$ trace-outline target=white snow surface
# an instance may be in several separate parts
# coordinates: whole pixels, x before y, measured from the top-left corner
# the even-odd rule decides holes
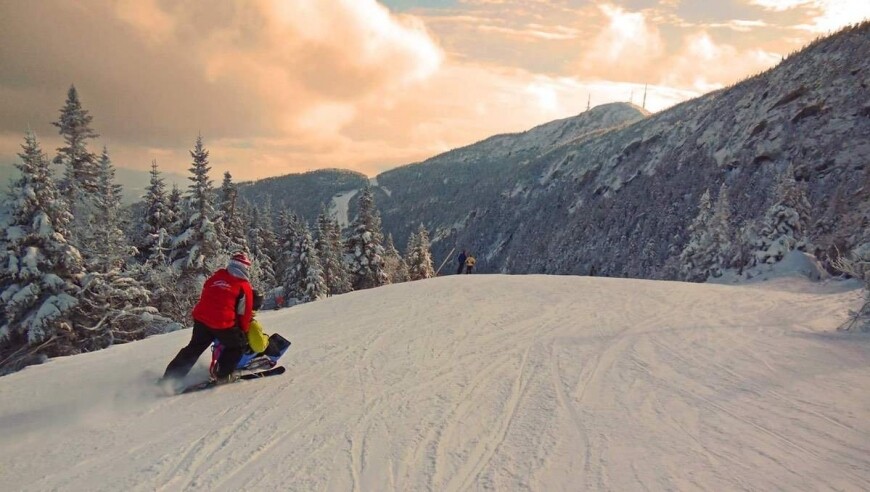
[[[294,343],[283,359],[287,374],[263,380],[247,381],[192,395],[162,396],[152,383],[189,337],[188,329],[88,354],[56,359],[0,379],[0,477],[4,490],[446,490],[870,490],[870,337],[833,331],[863,295],[834,282],[782,289],[784,279],[751,287],[567,276],[464,275],[443,277],[351,293],[258,316],[268,331],[278,331]],[[189,379],[205,378],[205,354]]]

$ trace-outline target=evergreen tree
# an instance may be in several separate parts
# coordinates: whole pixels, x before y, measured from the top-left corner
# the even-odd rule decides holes
[[[271,202],[267,199],[261,210],[259,219],[260,227],[258,231],[261,247],[260,259],[266,262],[263,270],[268,285],[273,288],[279,285],[278,265],[277,265],[280,255],[280,244],[274,228],[274,218],[271,206]]]
[[[298,300],[303,303],[321,299],[327,297],[327,287],[323,277],[323,272],[311,234],[306,226],[301,234],[299,250],[300,249],[298,264],[298,278],[300,279],[299,294]]]
[[[853,249],[847,257],[841,256],[832,262],[836,269],[850,276],[863,281],[864,285],[864,302],[857,310],[849,312],[849,319],[838,328],[847,331],[859,331],[870,332],[870,229],[865,229],[861,234],[861,243]]]
[[[185,227],[184,219],[185,213],[185,209],[183,197],[181,192],[177,185],[174,184],[169,196],[167,206],[167,212],[168,216],[166,222],[166,227],[168,235],[171,239],[180,234]]]
[[[336,233],[333,231],[339,226],[330,219],[328,211],[323,207],[317,219],[315,247],[318,253],[323,271],[323,275],[327,288],[327,295],[331,295],[351,291],[341,256],[340,232]]]
[[[219,230],[222,236],[222,242],[225,246],[225,250],[231,253],[237,251],[250,251],[246,237],[246,228],[244,222],[241,217],[242,213],[238,198],[238,191],[236,186],[232,181],[232,177],[229,171],[224,173],[224,178],[221,188],[220,215],[221,218]]]
[[[327,220],[328,229],[327,240],[331,246],[331,251],[334,259],[331,268],[331,277],[328,286],[331,295],[347,293],[352,291],[351,279],[344,253],[343,248],[342,229],[337,219]]]
[[[754,265],[754,255],[758,242],[758,225],[752,220],[748,220],[736,233],[734,249],[731,264],[738,269],[738,274],[743,275],[746,268]]]
[[[282,212],[282,229],[283,233],[282,244],[282,284],[284,288],[284,295],[286,299],[302,299],[302,292],[303,278],[301,274],[302,240],[307,227],[301,219],[294,214],[287,214]]]
[[[385,267],[391,283],[399,283],[408,281],[410,277],[408,266],[394,245],[392,234],[388,234],[385,243],[385,254],[384,259],[385,263]],[[412,233],[411,237],[416,236]]]
[[[179,288],[183,283],[182,273],[166,263],[160,263],[155,255],[146,264],[137,266],[136,276],[147,289],[150,295],[149,305],[152,306],[162,314],[179,323],[188,324],[193,300],[191,294],[188,290]]]
[[[723,182],[720,188],[709,225],[709,236],[710,242],[707,250],[709,269],[708,276],[720,277],[725,269],[730,268],[734,254],[733,238],[734,234],[731,222],[731,209],[727,185]]]
[[[173,267],[169,259],[175,256],[175,251],[171,247],[173,239],[181,232],[186,225],[184,221],[184,206],[182,192],[174,184],[166,203],[166,215],[162,232],[156,239],[155,245],[164,245],[164,247],[154,249],[144,265],[140,268],[137,276],[148,289],[151,295],[151,304],[163,314],[179,323],[188,324],[194,295],[187,286],[190,282],[182,274],[181,270]],[[180,285],[186,287],[181,290]]]
[[[178,274],[176,287],[178,301],[176,309],[182,313],[189,313],[198,298],[202,284],[210,273],[220,267],[225,265],[226,257],[222,250],[214,219],[216,214],[214,208],[214,191],[209,176],[208,153],[205,149],[200,135],[197,139],[194,150],[190,152],[193,160],[189,187],[184,200],[182,214],[179,226],[184,228],[171,241],[171,265]]]
[[[116,269],[108,272],[88,272],[82,279],[79,301],[72,311],[75,326],[81,327],[90,336],[80,341],[77,348],[82,351],[98,350],[114,344],[137,340],[152,335],[180,329],[180,324],[165,316],[152,304],[157,300],[152,295],[153,287],[139,281],[127,272]],[[186,312],[179,322],[186,322],[190,312]]]
[[[166,252],[168,232],[171,225],[177,218],[171,213],[164,181],[160,174],[156,160],[153,160],[150,174],[150,181],[143,199],[145,207],[143,222],[144,227],[137,242],[138,258],[143,262],[151,260],[152,264],[166,263]]]
[[[384,267],[384,249],[382,245],[382,234],[380,228],[380,218],[375,208],[373,194],[370,187],[366,187],[360,195],[358,203],[358,214],[351,227],[352,231],[345,244],[345,251],[349,259],[349,269],[352,288],[358,290],[376,287],[389,283],[389,279]]]
[[[412,234],[409,240],[407,252],[407,262],[410,280],[417,280],[435,277],[434,264],[431,255],[428,233],[422,223],[421,223],[416,234]]]
[[[287,268],[287,260],[289,256],[285,255],[286,249],[285,244],[288,240],[288,230],[290,219],[289,214],[286,210],[282,209],[278,212],[277,220],[276,237],[276,254],[274,257],[274,267],[277,281],[282,285]]]
[[[0,351],[5,354],[6,366],[13,365],[12,369],[39,361],[39,357],[74,353],[78,339],[90,335],[76,329],[71,320],[72,310],[78,302],[79,287],[77,282],[82,273],[82,260],[78,251],[67,239],[72,218],[54,183],[48,161],[33,134],[28,132],[20,154],[21,162],[16,164],[21,177],[12,183],[6,207],[9,211],[8,222],[2,233],[2,247],[0,251],[0,300],[4,306],[0,319]],[[24,346],[34,347],[28,352],[35,354],[32,359],[10,358],[9,354]]]
[[[77,192],[81,191],[88,194],[96,192],[98,187],[99,173],[96,155],[87,150],[87,141],[100,136],[89,127],[93,118],[88,111],[83,109],[74,85],[70,87],[65,105],[60,111],[59,121],[51,123],[58,128],[65,145],[57,149],[59,153],[52,162],[65,166],[64,177],[61,186],[61,191],[72,204],[77,197]]]
[[[221,247],[215,224],[213,220],[216,216],[214,208],[214,192],[209,175],[208,151],[204,148],[201,135],[197,140],[194,150],[190,152],[193,162],[190,171],[192,175],[189,179],[191,180],[186,197],[187,201],[187,216],[184,222],[186,229],[173,239],[173,265],[189,278],[204,277],[214,269]]]
[[[251,270],[251,282],[254,287],[265,292],[270,290],[277,286],[274,267],[273,252],[275,248],[276,239],[270,221],[264,219],[262,210],[258,207],[254,206],[249,232],[248,241],[253,262]]]
[[[123,264],[127,256],[126,239],[122,230],[120,211],[122,195],[122,186],[115,183],[115,169],[110,160],[107,150],[104,146],[100,159],[98,186],[94,196],[94,213],[90,231],[89,245],[90,259],[89,269],[105,273],[120,268]]]
[[[806,235],[811,209],[804,187],[795,181],[793,168],[790,164],[786,171],[779,176],[775,192],[775,200],[764,216],[762,223],[759,240],[759,246],[755,254],[756,262],[770,264],[780,261],[789,251],[796,250],[804,251],[808,249],[808,239]]]
[[[709,226],[713,213],[711,197],[708,188],[700,198],[698,214],[688,229],[689,241],[680,255],[681,274],[685,280],[694,281],[702,281],[706,279],[710,268],[708,254],[710,239]]]

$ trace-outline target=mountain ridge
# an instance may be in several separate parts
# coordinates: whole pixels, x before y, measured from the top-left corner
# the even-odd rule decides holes
[[[687,239],[686,228],[697,212],[698,197],[708,188],[714,195],[723,181],[730,185],[735,222],[738,226],[764,212],[772,197],[772,187],[779,174],[793,163],[797,180],[805,183],[815,210],[810,235],[823,257],[836,245],[847,249],[861,239],[856,235],[870,215],[870,187],[863,188],[870,178],[870,102],[866,88],[870,74],[867,58],[859,55],[870,51],[870,23],[866,22],[816,42],[767,71],[732,86],[680,104],[675,107],[594,136],[545,149],[499,179],[497,198],[491,193],[453,205],[470,211],[464,220],[457,221],[449,214],[424,218],[423,224],[435,231],[432,250],[440,258],[454,248],[467,248],[478,254],[480,271],[486,272],[599,274],[651,278],[675,278],[674,261]],[[837,207],[846,219],[823,227],[820,219],[837,215]],[[400,199],[407,183],[390,183],[394,199]],[[402,227],[387,219],[394,212],[386,208],[384,227],[394,231]],[[829,204],[828,195],[840,195],[841,204]],[[479,180],[465,185],[480,186]]]

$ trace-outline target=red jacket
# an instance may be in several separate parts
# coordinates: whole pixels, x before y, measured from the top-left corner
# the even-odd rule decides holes
[[[225,269],[220,269],[207,279],[203,287],[199,301],[193,310],[192,315],[194,319],[213,329],[228,329],[238,326],[246,333],[253,317],[253,296],[251,284],[245,279],[233,276]],[[242,297],[244,300],[244,307],[240,306]]]

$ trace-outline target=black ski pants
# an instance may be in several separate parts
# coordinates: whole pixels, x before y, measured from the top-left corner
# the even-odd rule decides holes
[[[229,329],[213,329],[198,321],[194,321],[194,325],[188,345],[181,349],[165,370],[164,378],[181,379],[185,377],[201,355],[216,338],[224,346],[219,357],[216,377],[220,378],[228,376],[235,368],[242,356],[244,349],[247,345],[246,335],[237,327]]]

